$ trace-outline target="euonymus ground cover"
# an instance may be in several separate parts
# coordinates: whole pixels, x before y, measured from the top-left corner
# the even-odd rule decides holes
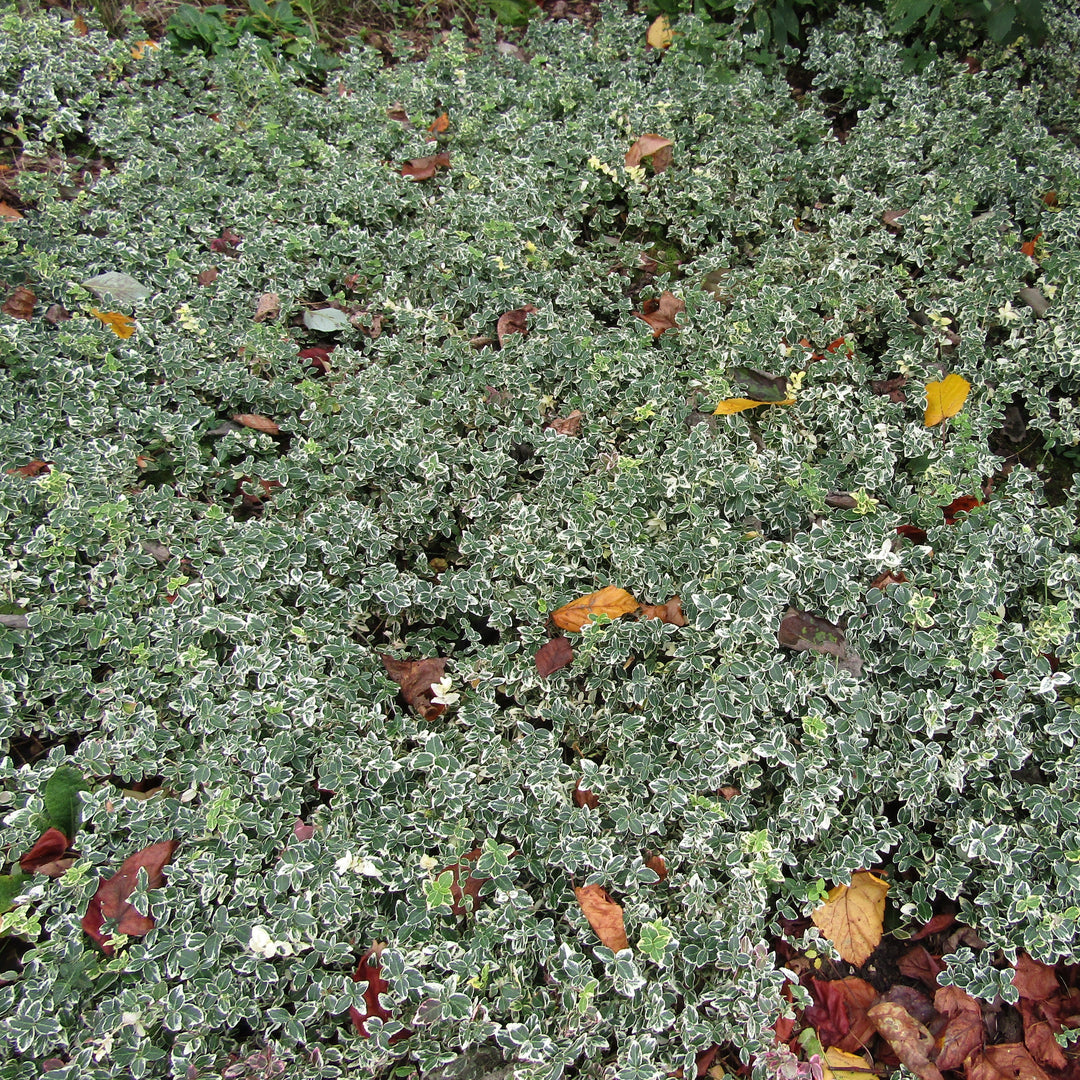
[[[68,869],[7,880],[0,996],[6,1077],[206,1077],[222,1075],[360,1076],[398,1060],[427,1072],[477,1044],[496,1045],[521,1077],[694,1075],[695,1053],[721,1043],[755,1061],[771,1044],[785,974],[768,943],[860,868],[889,879],[887,926],[918,926],[948,900],[987,947],[958,946],[943,978],[985,999],[1009,991],[1015,957],[1078,961],[1080,722],[1074,680],[1080,659],[1080,495],[1070,481],[1080,439],[1080,196],[1075,55],[1080,23],[1057,10],[1043,50],[998,50],[977,67],[942,58],[915,76],[872,17],[845,13],[798,58],[814,89],[802,92],[687,18],[669,52],[645,50],[645,23],[613,10],[592,35],[564,22],[533,25],[520,56],[452,34],[422,62],[384,67],[379,53],[357,47],[321,91],[267,66],[252,42],[217,60],[78,34],[69,21],[5,10],[0,38],[0,114],[17,141],[4,166],[23,216],[0,222],[0,494],[5,620],[1,636],[5,874],[56,819],[57,790],[83,785]],[[680,596],[687,626],[630,617],[584,626],[571,665],[542,678],[534,661],[556,607],[611,584],[652,605]],[[80,925],[100,882],[144,847],[176,842],[159,887],[135,874],[130,927],[105,954]],[[712,418],[739,365],[789,377],[797,402]],[[442,713],[428,720],[400,698],[384,660],[446,659]],[[862,666],[777,644],[789,607],[837,625]],[[622,905],[630,951],[599,946],[573,889],[597,883]],[[925,384],[949,372],[972,384],[961,413],[924,427]],[[459,917],[443,870],[478,848],[476,909]],[[351,976],[373,942],[382,942],[383,1025]],[[686,303],[676,328],[657,335],[634,312],[667,289]],[[626,167],[623,154],[647,132],[673,141],[670,168]],[[83,283],[108,272],[130,276],[146,294],[136,298]],[[401,176],[403,161],[448,153],[431,179]],[[525,333],[494,340],[500,316],[529,306]],[[545,426],[580,411],[580,432]],[[362,1039],[348,1009],[370,1016]]]

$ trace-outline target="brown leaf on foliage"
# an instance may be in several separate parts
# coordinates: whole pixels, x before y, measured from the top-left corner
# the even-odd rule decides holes
[[[505,345],[505,339],[512,334],[528,335],[527,319],[528,315],[538,310],[533,304],[526,304],[521,308],[505,313],[498,319],[496,331],[500,349]]]
[[[638,138],[625,156],[625,163],[628,168],[636,167],[645,159],[650,158],[654,173],[660,173],[671,165],[673,159],[672,140],[653,134],[647,134]]]
[[[893,210],[885,211],[882,216],[882,222],[891,233],[898,234],[903,232],[904,227],[900,220],[909,212],[908,208],[903,210]]]
[[[599,616],[607,616],[614,619],[637,610],[639,605],[636,599],[625,590],[612,586],[608,586],[603,589],[586,595],[562,606],[552,613],[551,620],[561,629],[572,632],[580,632],[583,626],[593,618]]]
[[[912,942],[918,941],[933,934],[938,933],[952,926],[956,919],[955,913],[946,912],[934,916],[919,930],[911,935],[908,940]],[[906,576],[898,575],[898,581],[907,581]]]
[[[275,292],[266,292],[260,296],[252,319],[257,322],[262,322],[268,319],[272,320],[277,318],[281,306],[279,294]]]
[[[566,418],[556,417],[549,421],[545,426],[553,430],[560,435],[571,436],[580,436],[583,413],[579,410],[574,410]]]
[[[1055,995],[1060,989],[1056,973],[1054,968],[1034,960],[1027,953],[1022,953],[1018,956],[1012,982],[1019,992],[1021,997],[1034,1001],[1043,1001]]]
[[[662,855],[658,854],[650,854],[645,860],[645,866],[653,870],[661,881],[665,880],[668,876],[668,872],[665,861]]]
[[[60,304],[51,304],[43,316],[44,320],[54,326],[62,322],[71,320],[72,316],[68,310]]]
[[[907,381],[907,375],[902,375],[882,380],[872,380],[870,384],[874,394],[888,396],[891,402],[901,403],[906,401],[906,394],[903,389]]]
[[[1068,1063],[1066,1058],[1054,1036],[1055,1029],[1043,1014],[1039,1003],[1022,998],[1018,1006],[1022,1017],[1024,1033],[1024,1042],[1034,1059],[1042,1066],[1056,1070],[1064,1070]]]
[[[829,892],[825,902],[812,913],[813,922],[836,948],[843,960],[856,965],[863,964],[880,942],[883,931],[885,900],[889,884],[867,871],[858,871],[852,875],[851,884],[836,886]]]
[[[50,467],[52,463],[46,462],[36,458],[25,465],[7,470],[7,475],[19,475],[25,478],[34,478],[43,474],[47,474],[51,471]]]
[[[482,855],[481,848],[477,847],[464,855],[457,864],[445,867],[441,873],[449,871],[453,874],[451,889],[452,902],[451,911],[455,916],[460,917],[470,914],[478,904],[480,889],[489,878],[472,875],[471,864]],[[461,884],[461,874],[465,875],[464,885]]]
[[[411,159],[403,164],[399,171],[400,175],[411,180],[426,180],[434,177],[438,169],[442,168],[447,169],[451,168],[449,152],[442,152],[428,157]]]
[[[933,990],[938,988],[937,977],[947,966],[938,958],[933,956],[923,946],[916,946],[910,950],[898,960],[898,970],[908,978],[919,980]]]
[[[0,201],[0,219],[15,220],[20,220],[25,216],[18,210],[5,202]]]
[[[729,801],[735,798],[742,793],[738,787],[730,785],[725,785],[717,788],[717,793],[726,800]]]
[[[938,988],[934,1000],[934,1008],[949,1020],[944,1030],[939,1036],[939,1050],[935,1062],[940,1071],[945,1071],[962,1068],[966,1058],[984,1046],[986,1031],[979,1002],[964,991],[954,986]]]
[[[66,835],[54,827],[46,830],[30,849],[19,858],[19,865],[22,872],[28,874],[38,872],[54,878],[62,875],[76,860],[62,858],[70,845]]]
[[[538,672],[542,677],[546,677],[561,669],[570,665],[574,659],[571,645],[568,639],[564,637],[557,637],[551,639],[537,651],[534,658]]]
[[[835,491],[827,494],[824,501],[827,505],[835,508],[848,509],[855,509],[858,505],[858,501],[849,493],[845,491]]]
[[[679,328],[675,317],[685,309],[685,303],[669,291],[664,291],[659,299],[651,299],[643,301],[641,312],[630,313],[646,322],[653,329],[653,337],[657,339],[664,331]]]
[[[445,711],[446,706],[434,703],[434,693],[432,685],[441,681],[445,674],[447,659],[433,658],[408,661],[398,661],[388,655],[383,655],[381,659],[390,677],[401,686],[402,695],[407,703],[412,707],[426,720],[432,721]]]
[[[610,899],[605,889],[601,885],[594,884],[581,887],[575,887],[574,891],[580,906],[592,928],[603,945],[615,952],[629,948],[621,906]]]
[[[898,983],[890,987],[888,991],[880,997],[882,1002],[888,1002],[899,1005],[910,1015],[919,1022],[929,1027],[937,1018],[937,1013],[930,998],[922,991],[917,988]]]
[[[245,427],[265,433],[272,436],[280,435],[280,427],[273,420],[258,414],[245,414],[236,414],[231,417],[232,421]]]
[[[901,1005],[891,1002],[882,1002],[868,1009],[868,1015],[879,1033],[887,1041],[902,1063],[923,1080],[943,1080],[941,1072],[930,1060],[935,1048],[934,1038],[926,1028],[916,1020]]]
[[[129,936],[143,936],[155,926],[154,916],[140,914],[128,899],[138,882],[139,870],[145,869],[148,881],[148,889],[160,889],[165,883],[164,868],[171,860],[178,841],[164,841],[149,846],[129,856],[113,877],[100,882],[81,923],[83,929],[102,949],[107,956],[113,955],[112,937],[101,930],[107,919],[117,920],[117,932]]]
[[[310,839],[315,835],[316,829],[314,825],[304,823],[303,820],[298,818],[294,823],[293,828],[293,834],[295,839],[299,841],[305,841]]]
[[[906,582],[908,580],[905,574],[901,571],[886,570],[877,576],[871,583],[870,587],[883,591],[891,584],[898,584]],[[910,940],[917,940],[917,937],[913,936]]]
[[[641,604],[640,609],[640,616],[644,619],[659,619],[663,622],[681,627],[688,625],[682,610],[680,597],[674,596],[665,603],[658,605]]]
[[[443,112],[428,126],[428,131],[436,135],[445,132],[449,126],[449,118],[448,113]]]
[[[27,321],[31,320],[36,298],[35,294],[28,288],[21,286],[16,288],[12,294],[0,308],[2,312],[16,319]]]
[[[591,809],[596,809],[599,805],[599,799],[597,795],[590,790],[581,787],[581,779],[579,778],[572,794],[573,802],[579,807]]]
[[[965,1063],[966,1073],[966,1080],[1051,1080],[1035,1061],[1025,1047],[1019,1043],[1011,1043],[984,1047],[982,1051],[969,1057]]]
[[[387,117],[393,120],[401,123],[407,126],[411,126],[409,118],[403,106],[399,103],[396,103],[386,111]]]
[[[828,654],[836,657],[839,667],[857,676],[861,674],[862,662],[857,653],[848,646],[843,632],[840,628],[820,617],[789,608],[782,621],[778,633],[779,645],[797,651],[811,651]]]
[[[90,308],[90,314],[94,316],[116,336],[122,340],[126,340],[132,337],[136,331],[136,323],[132,317],[120,312],[108,311],[101,311],[95,308]]]
[[[353,975],[353,980],[367,982],[367,987],[363,994],[365,1010],[361,1011],[354,1006],[350,1006],[350,1017],[359,1034],[366,1039],[372,1037],[366,1026],[368,1019],[377,1018],[384,1022],[393,1019],[391,1015],[381,1004],[380,995],[388,992],[389,985],[381,974],[381,955],[384,945],[378,942],[369,951],[362,956]],[[389,1042],[393,1043],[407,1037],[412,1033],[407,1030],[403,1030],[390,1037]]]
[[[219,277],[219,271],[217,267],[211,267],[201,271],[197,276],[197,281],[200,286],[206,287],[213,283]]]

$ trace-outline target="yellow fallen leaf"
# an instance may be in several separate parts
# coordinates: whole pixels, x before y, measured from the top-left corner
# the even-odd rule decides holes
[[[972,384],[955,373],[950,373],[943,380],[930,382],[926,385],[927,403],[924,418],[924,426],[931,427],[936,425],[946,418],[956,415],[961,409],[969,393]]]
[[[825,1050],[825,1059],[823,1071],[825,1080],[866,1080],[874,1074],[872,1064],[863,1056],[831,1047]]]
[[[665,15],[659,15],[649,27],[646,40],[648,45],[654,48],[662,50],[667,49],[673,42],[674,33],[669,21]]]
[[[720,402],[714,411],[714,415],[730,415],[753,408],[772,405],[791,405],[796,403],[796,399],[792,398],[774,402],[753,400],[746,398],[732,398]]]
[[[865,962],[877,946],[882,936],[886,894],[890,885],[869,872],[860,871],[853,874],[850,885],[840,885],[830,891],[824,904],[812,913],[813,922],[836,948],[843,960],[857,966]]]
[[[91,314],[112,331],[117,337],[125,340],[131,338],[135,332],[136,326],[133,318],[125,314],[117,312],[104,312],[91,308]]]
[[[151,40],[142,40],[135,43],[131,49],[131,54],[134,59],[141,60],[146,54],[147,50],[155,50],[159,48],[158,42]]]
[[[551,620],[561,629],[573,632],[579,632],[585,624],[595,617],[605,615],[613,619],[637,610],[639,606],[638,601],[625,590],[609,585],[603,589],[577,599],[557,609],[551,616]]]

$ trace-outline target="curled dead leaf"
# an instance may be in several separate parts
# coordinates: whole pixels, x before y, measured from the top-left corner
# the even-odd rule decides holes
[[[552,622],[561,629],[572,632],[580,632],[583,626],[592,619],[598,616],[606,616],[612,619],[631,613],[639,607],[637,600],[625,590],[612,586],[608,586],[596,592],[588,594],[562,606],[552,613],[551,618]]]
[[[630,313],[646,322],[652,329],[654,338],[658,337],[666,330],[679,328],[676,319],[678,314],[685,310],[685,303],[669,291],[664,291],[658,299],[650,299],[642,302],[642,311]]]
[[[665,860],[661,854],[654,853],[648,855],[645,859],[645,865],[656,873],[660,881],[666,880],[668,873]]]
[[[247,428],[259,431],[272,436],[280,435],[280,428],[277,423],[267,417],[256,414],[234,414],[231,418],[233,422]]]
[[[862,672],[862,660],[847,643],[843,632],[840,628],[820,617],[789,608],[782,621],[778,633],[779,645],[797,651],[812,651],[836,656],[839,667],[857,676]]]
[[[252,319],[257,322],[276,319],[280,311],[281,306],[279,294],[275,292],[266,292],[260,296]]]
[[[666,623],[678,626],[686,626],[687,622],[681,606],[681,601],[678,596],[674,596],[665,603],[658,605],[651,605],[641,604],[640,609],[640,616],[644,619],[659,619]]]
[[[1038,1065],[1024,1045],[1019,1043],[1009,1043],[983,1047],[982,1051],[972,1056],[966,1063],[966,1080],[1050,1080],[1046,1072]]]
[[[381,659],[391,679],[398,683],[405,701],[427,721],[434,720],[445,711],[446,706],[434,702],[433,684],[439,683],[445,675],[447,660],[442,658],[432,658],[408,661],[400,661],[384,654]]]
[[[52,304],[46,311],[43,317],[51,325],[56,326],[61,322],[68,321],[72,318],[71,314],[62,304]]]
[[[544,426],[553,430],[560,435],[571,436],[580,436],[583,413],[579,410],[574,410],[566,417],[555,417]]]
[[[871,1007],[867,1013],[879,1033],[887,1041],[902,1063],[922,1080],[944,1080],[940,1071],[930,1058],[935,1052],[935,1041],[930,1032],[900,1005],[893,1002],[883,1002]]]
[[[450,157],[448,152],[443,152],[427,157],[411,159],[403,164],[399,171],[401,176],[416,181],[430,179],[434,177],[438,169],[451,169]]]
[[[527,317],[538,310],[533,304],[526,304],[522,308],[507,312],[500,316],[497,323],[496,333],[500,348],[504,347],[506,338],[513,334],[528,335]]]
[[[574,803],[579,807],[591,809],[596,809],[599,805],[599,799],[597,795],[590,790],[581,787],[581,778],[579,778],[572,795]]]
[[[986,1031],[979,1002],[964,991],[954,985],[937,989],[934,999],[934,1008],[949,1020],[938,1038],[939,1047],[935,1063],[939,1070],[944,1071],[963,1068],[964,1061],[971,1055],[982,1049],[985,1041]]]
[[[629,948],[621,906],[612,900],[602,886],[594,884],[581,887],[575,887],[574,891],[580,906],[590,925],[603,945],[615,952]]]
[[[431,133],[436,135],[446,132],[449,126],[449,118],[448,113],[443,112],[429,125],[428,130]]]
[[[645,134],[638,138],[625,155],[625,163],[628,168],[637,167],[644,159],[650,159],[654,173],[661,173],[672,164],[673,157],[672,140],[655,134]]]

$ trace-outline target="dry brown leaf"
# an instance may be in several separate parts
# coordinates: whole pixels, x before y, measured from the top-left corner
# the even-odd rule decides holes
[[[594,884],[581,887],[575,887],[574,891],[580,905],[593,930],[603,945],[615,952],[629,948],[621,906],[611,900],[604,888],[599,885]]]
[[[480,876],[473,876],[471,864],[477,860],[482,853],[482,849],[478,847],[465,854],[458,863],[444,868],[441,874],[449,870],[452,874],[451,894],[452,898],[451,911],[455,916],[460,917],[471,914],[478,904],[481,887],[489,878]],[[464,884],[460,883],[463,873],[465,877]]]
[[[1021,998],[1019,1005],[1024,1031],[1024,1042],[1032,1056],[1040,1065],[1053,1070],[1064,1070],[1068,1063],[1061,1047],[1057,1042],[1054,1036],[1055,1027],[1045,1018],[1039,1003]]]
[[[723,785],[717,789],[717,794],[729,801],[739,796],[742,793],[738,787],[731,785]]]
[[[0,201],[0,219],[15,220],[20,220],[25,216],[18,210],[5,202]]]
[[[579,807],[591,809],[596,809],[599,805],[599,799],[597,795],[590,790],[581,787],[581,779],[579,778],[572,794],[573,802]]]
[[[38,459],[34,459],[25,465],[6,470],[8,475],[19,475],[25,478],[34,478],[43,474],[47,474],[51,471],[50,467],[52,463]]]
[[[645,134],[638,138],[625,155],[625,163],[628,168],[637,167],[644,159],[650,159],[654,173],[660,173],[671,165],[673,157],[672,140],[653,134]]]
[[[279,295],[275,292],[266,292],[259,298],[253,320],[259,322],[276,319],[280,311],[281,304]]]
[[[639,607],[637,600],[625,590],[612,586],[608,586],[603,589],[579,598],[559,608],[551,614],[551,620],[561,629],[572,632],[580,632],[583,626],[592,619],[598,616],[607,616],[612,619],[631,613]]]
[[[669,291],[664,291],[659,299],[650,299],[642,302],[642,311],[630,313],[646,322],[652,329],[654,338],[658,337],[666,330],[679,328],[676,319],[678,314],[685,310],[685,303]]]
[[[838,666],[857,676],[861,674],[862,662],[857,653],[848,646],[843,632],[840,628],[820,617],[789,608],[785,614],[778,631],[778,641],[781,646],[797,651],[811,651],[828,654],[837,658]]]
[[[889,884],[867,871],[858,871],[852,875],[851,885],[838,885],[830,891],[824,904],[812,913],[813,922],[836,948],[843,960],[858,966],[864,963],[879,943],[882,936],[886,894],[889,889]]]
[[[437,170],[441,168],[450,169],[451,165],[449,153],[444,152],[426,157],[412,159],[404,163],[399,171],[402,176],[412,180],[427,180],[435,176]]]
[[[54,326],[64,321],[69,321],[72,317],[70,312],[60,304],[52,304],[46,311],[43,317],[49,323]]]
[[[971,1056],[966,1063],[966,1080],[1050,1080],[1045,1071],[1038,1065],[1024,1046],[1019,1043],[986,1046],[981,1052]]]
[[[217,267],[212,267],[199,272],[197,279],[199,285],[205,287],[213,283],[219,277],[219,271]]]
[[[687,621],[682,611],[681,602],[679,596],[674,596],[665,603],[658,605],[650,605],[642,604],[640,608],[640,616],[644,619],[659,619],[666,623],[678,626],[687,626]]]
[[[668,871],[663,856],[659,854],[650,854],[645,860],[645,866],[653,870],[661,881],[665,880],[668,875]]]
[[[572,436],[580,436],[583,413],[579,410],[574,410],[566,418],[556,417],[549,421],[546,426],[561,435]]]
[[[0,309],[3,313],[20,320],[29,321],[32,317],[33,310],[36,300],[35,294],[28,288],[21,286],[16,288],[12,294],[4,303]]]
[[[538,672],[542,677],[546,677],[570,665],[574,659],[571,645],[568,639],[564,637],[557,637],[551,639],[537,651],[534,658]]]
[[[408,704],[415,709],[425,720],[432,721],[445,711],[446,706],[434,702],[433,684],[441,682],[445,674],[447,660],[442,658],[433,658],[410,661],[399,661],[387,655],[383,655],[381,659],[390,677],[401,686],[403,696]]]
[[[881,380],[872,380],[870,384],[873,393],[883,396],[888,396],[891,402],[901,403],[906,401],[906,394],[903,389],[907,381],[907,375],[900,375]]]
[[[75,860],[64,860],[63,856],[69,847],[69,840],[62,831],[54,827],[50,827],[39,838],[30,849],[19,857],[19,867],[23,874],[41,873],[51,877],[59,877],[68,867],[59,868],[59,862],[67,862],[69,867]]]
[[[443,133],[449,128],[449,118],[448,113],[443,112],[429,125],[428,130],[430,133],[437,134]]]
[[[923,946],[916,946],[903,955],[898,961],[898,968],[902,974],[909,978],[921,981],[932,990],[938,990],[937,977],[947,966],[938,958],[929,953]]]
[[[233,422],[245,427],[265,433],[272,436],[280,435],[280,427],[271,419],[261,415],[244,413],[231,416]]]
[[[875,1004],[879,997],[877,990],[869,983],[857,977],[852,976],[834,981],[833,985],[837,988],[843,998],[850,1025],[848,1032],[836,1045],[838,1049],[848,1052],[856,1052],[861,1049],[865,1049],[875,1033],[874,1025],[867,1015],[869,1008]]]
[[[1060,989],[1056,973],[1054,968],[1034,960],[1027,953],[1022,953],[1018,956],[1015,966],[1015,972],[1012,982],[1019,992],[1021,997],[1034,1001],[1043,1001],[1055,995]]]
[[[496,330],[498,342],[501,349],[505,344],[505,339],[512,334],[528,335],[527,317],[538,310],[533,304],[526,304],[522,308],[504,313],[498,320]]]
[[[393,120],[401,123],[407,126],[411,126],[409,118],[403,106],[399,103],[396,103],[386,111],[387,117]]]
[[[937,989],[933,1005],[939,1013],[948,1018],[948,1022],[938,1041],[939,1048],[935,1063],[941,1071],[960,1069],[968,1056],[980,1050],[984,1044],[986,1031],[979,1002],[958,987],[948,986]]]
[[[935,1046],[934,1039],[928,1030],[916,1020],[901,1006],[893,1002],[882,1002],[870,1008],[868,1014],[878,1031],[889,1044],[902,1063],[923,1080],[943,1080],[941,1072],[931,1061]]]

